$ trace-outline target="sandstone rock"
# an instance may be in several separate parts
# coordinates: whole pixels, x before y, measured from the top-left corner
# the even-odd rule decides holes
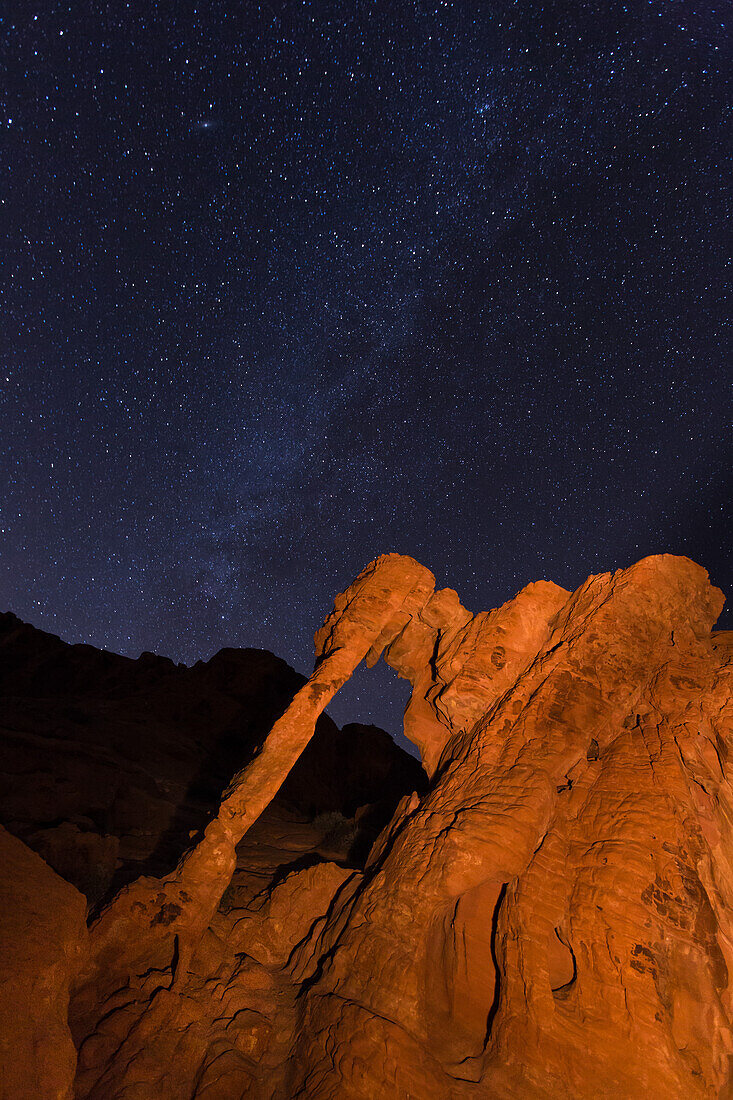
[[[38,856],[0,826],[0,1034],[0,1098],[6,1100],[71,1100],[77,1058],[67,1021],[70,986],[75,973],[80,969],[87,944],[84,896],[62,879]]]
[[[264,966],[281,967],[286,964],[297,945],[306,938],[313,925],[323,919],[340,887],[353,876],[354,872],[330,862],[319,862],[292,873],[251,901],[245,910],[230,911],[228,927],[217,924],[217,931],[235,952],[246,954]]]
[[[466,682],[466,696],[444,690],[446,734],[436,781],[423,801],[404,809],[348,913],[335,913],[323,931],[295,1060],[303,1066],[292,1095],[356,1097],[375,1095],[376,1080],[390,1081],[384,1095],[402,1095],[392,1068],[395,1057],[417,1095],[535,1097],[719,1096],[729,1089],[730,1019],[728,976],[731,935],[725,868],[715,853],[730,843],[729,786],[717,745],[726,744],[721,722],[731,685],[712,648],[709,633],[723,603],[702,570],[685,560],[661,556],[614,575],[591,578],[575,595],[531,587],[493,615],[493,624],[469,626],[449,652],[449,675],[442,673],[439,649],[435,679]],[[499,639],[514,666],[513,682],[492,688],[491,658]],[[484,714],[472,729],[475,669],[483,670]],[[375,1029],[370,1060],[353,1028],[359,1014]],[[407,661],[397,644],[395,663]]]
[[[249,764],[233,778],[223,797],[217,817],[206,828],[201,841],[183,856],[176,870],[163,878],[142,877],[123,889],[103,911],[91,929],[90,969],[85,977],[88,990],[111,992],[129,973],[169,966],[176,981],[185,980],[188,965],[230,882],[236,866],[236,845],[273,799],[314,734],[317,718],[367,653],[377,654],[391,642],[433,593],[433,576],[416,561],[393,554],[381,557],[365,569],[345,595],[336,598],[335,609],[316,636],[317,663],[315,671],[274,726]]]
[[[556,1100],[733,1097],[733,1041],[730,973],[733,960],[733,795],[730,764],[733,735],[733,644],[728,634],[711,631],[723,601],[701,568],[686,559],[660,555],[616,573],[591,577],[573,594],[545,581],[529,585],[500,608],[471,616],[452,590],[434,591],[432,574],[410,559],[388,554],[368,567],[342,596],[316,637],[316,669],[224,792],[219,813],[170,875],[142,878],[122,891],[92,926],[90,964],[81,969],[70,1012],[80,1057],[75,1089],[79,1100],[245,1096],[261,1100],[407,1100]],[[316,717],[363,657],[371,665],[381,656],[413,685],[404,731],[420,747],[431,783],[405,792],[362,869],[349,866],[349,844],[328,852],[327,829],[286,815],[271,801],[313,733]],[[326,791],[334,772],[316,785]]]

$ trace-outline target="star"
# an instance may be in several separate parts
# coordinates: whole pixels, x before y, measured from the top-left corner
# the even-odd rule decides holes
[[[394,549],[421,560],[473,610],[496,606],[539,577],[573,589],[588,576],[663,551],[688,555],[708,568],[717,586],[733,588],[726,554],[730,468],[724,341],[730,283],[725,220],[732,164],[725,128],[730,42],[713,11],[679,22],[678,5],[654,5],[653,18],[633,20],[612,5],[587,2],[561,27],[529,5],[478,5],[469,20],[460,4],[351,6],[347,20],[293,0],[278,5],[200,4],[190,19],[162,23],[142,0],[108,10],[66,5],[62,16],[15,18],[4,31],[16,65],[3,87],[5,237],[0,295],[0,409],[0,607],[67,638],[131,654],[150,649],[190,663],[228,644],[266,648],[308,673],[313,634],[339,592],[377,555]],[[337,718],[401,727],[402,686],[372,673],[332,706]]]

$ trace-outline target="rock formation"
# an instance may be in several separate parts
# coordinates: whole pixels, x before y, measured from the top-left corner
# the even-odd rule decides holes
[[[2,935],[0,939],[0,1095],[3,1099],[40,1097],[50,1100],[71,1100],[77,1054],[68,1027],[68,1012],[71,983],[82,966],[87,945],[84,897],[72,886],[60,878],[38,856],[0,826],[0,913],[2,917]]]
[[[69,645],[6,614],[0,616],[0,821],[78,888],[95,908],[108,893],[143,874],[166,875],[209,820],[234,772],[252,756],[305,680],[268,651],[227,649],[189,669],[148,653],[135,660],[82,645]],[[289,817],[294,826],[319,815],[340,814],[352,820],[359,809],[358,842],[363,848],[389,818],[403,792],[424,788],[425,779],[417,760],[398,749],[388,735],[374,727],[354,725],[340,730],[325,713],[318,720],[314,737],[268,810],[269,818]]]
[[[730,968],[733,944],[732,792],[728,759],[733,735],[731,635],[710,633],[724,602],[702,568],[683,558],[658,556],[616,573],[591,577],[573,594],[545,581],[531,584],[497,610],[471,616],[451,590],[435,591],[433,575],[412,559],[390,554],[371,564],[342,596],[316,637],[316,669],[224,792],[218,811],[172,872],[141,877],[120,889],[77,941],[69,1020],[79,1057],[73,1095],[94,1100],[139,1098],[373,1100],[377,1098],[733,1098]],[[318,715],[363,658],[371,665],[381,657],[413,686],[404,731],[420,749],[430,786],[405,794],[362,867],[321,853],[257,878],[271,834],[288,835],[288,820],[272,816],[272,800],[313,736]]]

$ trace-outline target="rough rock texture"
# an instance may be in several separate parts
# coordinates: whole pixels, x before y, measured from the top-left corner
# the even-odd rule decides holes
[[[720,662],[709,633],[723,605],[702,569],[683,559],[659,556],[617,574],[591,578],[574,596],[551,586],[531,586],[477,626],[474,620],[436,651],[432,684],[422,695],[444,714],[445,745],[430,734],[437,779],[425,799],[405,805],[373,859],[374,871],[341,920],[325,928],[312,958],[321,960],[306,994],[291,1095],[358,1097],[378,1095],[383,1080],[397,1080],[395,1095],[588,1096],[704,1096],[728,1094],[731,1045],[728,971],[732,929],[727,868],[730,843],[730,791],[724,771],[730,716],[730,671]],[[402,639],[386,659],[410,672],[410,642]],[[484,712],[474,726],[476,698]]]
[[[316,722],[325,707],[367,654],[380,654],[424,604],[432,589],[432,575],[416,562],[392,554],[378,559],[359,576],[345,596],[337,599],[334,611],[316,637],[318,661],[314,673],[293,699],[251,761],[234,778],[222,797],[218,815],[207,825],[202,838],[182,858],[175,870],[163,878],[142,877],[121,890],[92,925],[90,968],[85,977],[88,991],[98,997],[100,988],[111,989],[133,971],[170,966],[175,983],[185,979],[190,962],[221,901],[236,868],[236,845],[273,799],[314,734]]]
[[[79,972],[87,945],[86,906],[83,896],[16,838],[0,827],[0,1024],[0,1100],[71,1100],[77,1058],[68,1025],[69,990],[73,976]]]
[[[628,1098],[733,1097],[730,967],[733,963],[733,793],[729,760],[733,739],[732,638],[711,631],[724,602],[702,568],[683,558],[658,555],[620,572],[592,577],[573,594],[545,581],[530,585],[497,610],[472,616],[451,590],[435,592],[432,575],[412,559],[389,555],[371,564],[342,596],[316,638],[316,669],[250,762],[236,774],[205,833],[168,876],[144,878],[122,890],[91,926],[89,960],[78,972],[70,1019],[80,1055],[75,1094],[81,1098],[179,1097],[344,1100],[383,1098]],[[319,849],[270,801],[312,735],[317,715],[363,657],[371,665],[381,656],[414,686],[404,729],[420,748],[431,781],[427,791],[406,794],[360,870],[339,858],[339,821],[311,823]]]

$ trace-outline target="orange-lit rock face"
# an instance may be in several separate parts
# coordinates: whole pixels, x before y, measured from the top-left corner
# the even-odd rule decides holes
[[[345,917],[323,930],[319,947],[321,973],[314,975],[298,1049],[306,1072],[295,1095],[361,1097],[379,1095],[380,1081],[396,1072],[401,1083],[391,1095],[562,1096],[716,1096],[727,1087],[730,1047],[728,973],[731,941],[728,862],[730,789],[724,771],[731,685],[708,636],[723,603],[700,569],[685,560],[662,556],[615,575],[592,578],[572,597],[551,586],[533,586],[484,621],[469,623],[446,649],[459,655],[463,638],[470,659],[453,667],[445,714],[457,727],[445,741],[434,786],[420,804],[407,806],[376,854],[373,872]],[[499,646],[515,669],[510,684],[489,672],[480,640]],[[482,689],[484,714],[470,726]],[[350,1053],[334,1060],[333,1049]]]
[[[369,566],[343,595],[316,637],[317,667],[252,762],[234,778],[204,838],[166,879],[143,879],[119,895],[91,929],[91,961],[80,978],[71,1016],[80,1053],[75,1095],[92,1098],[180,1097],[345,1100],[384,1098],[699,1098],[733,1096],[730,974],[733,948],[733,802],[728,761],[733,730],[730,637],[710,633],[723,602],[702,569],[682,557],[656,556],[615,574],[592,577],[573,595],[548,582],[532,583],[500,609],[472,616],[450,589],[435,592],[432,575],[412,559],[388,555]],[[310,737],[317,715],[363,657],[372,665],[380,655],[414,686],[404,728],[420,749],[432,782],[426,794],[405,797],[361,869],[306,855],[259,888],[242,887],[216,908],[236,864],[266,836],[255,823]]]
[[[87,945],[84,897],[72,886],[57,875],[38,856],[0,826],[0,1096],[5,1100],[30,1100],[35,1097],[51,1100],[72,1100],[77,1056],[67,1024],[70,985],[81,968]]]
[[[473,616],[462,607],[453,590],[438,591],[411,620],[385,653],[385,660],[413,684],[413,693],[405,715],[405,732],[420,748],[424,764],[430,774],[434,771],[451,734],[470,731],[497,699],[509,689],[537,654],[547,633],[549,621],[564,605],[570,595],[566,590],[545,581],[528,586],[501,608]]]

